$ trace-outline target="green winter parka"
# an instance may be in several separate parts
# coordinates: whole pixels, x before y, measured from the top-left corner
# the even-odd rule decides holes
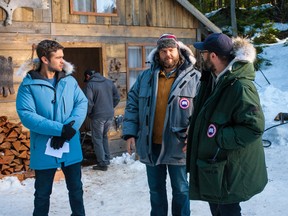
[[[267,173],[266,169],[264,151],[262,143],[262,135],[264,131],[264,118],[258,94],[253,82],[255,75],[253,64],[250,60],[251,56],[246,58],[238,54],[212,91],[212,76],[210,73],[202,75],[200,89],[195,102],[195,109],[192,116],[188,135],[187,164],[187,170],[190,174],[190,199],[207,201],[213,203],[224,204],[235,203],[247,200],[256,194],[261,192],[267,183]],[[246,44],[242,49],[245,54],[250,53],[246,51],[254,47]]]

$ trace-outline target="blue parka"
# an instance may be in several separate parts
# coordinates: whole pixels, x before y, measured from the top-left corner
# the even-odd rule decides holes
[[[181,43],[180,46],[181,53],[184,61],[178,69],[176,78],[171,88],[168,100],[168,104],[165,117],[163,132],[163,136],[161,152],[157,161],[153,161],[151,152],[152,148],[152,134],[155,114],[159,74],[160,68],[154,58],[156,50],[154,50],[150,53],[149,58],[154,60],[150,69],[143,71],[137,78],[135,83],[129,92],[124,116],[123,129],[123,138],[132,136],[136,138],[136,151],[139,156],[142,163],[149,165],[167,164],[174,165],[186,165],[186,156],[182,149],[185,145],[186,133],[189,122],[189,117],[191,116],[193,109],[193,99],[197,92],[197,88],[201,73],[194,68],[195,59],[190,49]]]
[[[63,161],[65,167],[66,166],[76,163],[81,162],[83,158],[81,149],[79,128],[80,128],[87,114],[87,100],[74,77],[71,75],[72,71],[65,72],[65,65],[64,70],[56,73],[57,83],[55,88],[39,74],[39,71],[35,70],[29,71],[20,86],[18,90],[16,101],[16,108],[21,121],[24,126],[30,130],[30,151],[31,155],[30,160],[30,168],[33,169],[38,170],[54,168],[60,168]],[[70,153],[63,153],[62,158],[58,158],[51,156],[45,155],[46,144],[49,138],[56,136],[61,136],[63,125],[68,123],[75,120],[73,127],[77,132],[69,142]],[[68,62],[65,62],[66,68],[71,68]]]

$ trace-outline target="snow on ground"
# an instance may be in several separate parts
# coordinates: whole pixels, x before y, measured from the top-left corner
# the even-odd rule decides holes
[[[99,171],[94,171],[91,166],[83,168],[84,199],[87,216],[145,216],[149,215],[150,208],[148,187],[147,183],[145,166],[127,154],[123,154],[122,156],[113,158],[110,166],[107,172]],[[272,146],[265,149],[267,169],[269,177],[269,181],[263,192],[255,196],[248,201],[241,203],[242,211],[242,216],[282,216],[286,215],[288,187],[288,175],[287,171],[288,163],[288,144],[287,124],[269,130],[264,133],[264,138],[272,141]],[[255,84],[258,88],[266,120],[266,128],[280,123],[274,121],[274,117],[280,112],[288,112],[288,81],[287,77],[288,63],[287,59],[288,53],[288,46],[285,46],[286,39],[275,44],[269,45],[264,49],[263,57],[270,59],[273,65],[262,69],[264,75],[258,71]],[[0,216],[27,216],[32,215],[33,208],[34,178],[28,179],[20,183],[17,178],[11,177],[7,177],[0,180]],[[50,216],[62,216],[70,215],[70,210],[65,181],[54,182],[51,198],[50,211]],[[197,201],[191,201],[191,215],[198,216],[211,216],[207,202]],[[171,203],[171,191],[168,177],[168,197]],[[265,78],[266,77],[271,84],[269,85]]]

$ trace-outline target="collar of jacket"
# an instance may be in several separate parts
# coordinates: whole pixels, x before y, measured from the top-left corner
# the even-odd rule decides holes
[[[32,70],[28,72],[30,75],[32,79],[39,79],[46,80],[46,78],[41,75],[40,72],[41,71],[36,70]],[[57,81],[64,77],[65,77],[66,74],[65,71],[60,71],[62,72],[55,72],[55,76],[57,77]]]
[[[88,82],[103,82],[107,79],[100,74],[101,73],[96,73],[94,74],[93,74],[90,78]]]
[[[171,71],[167,73],[163,70],[160,70],[160,74],[158,75],[162,75],[166,77],[167,78],[169,78],[173,76],[174,77],[176,77],[176,73],[175,73],[177,69],[176,67],[175,69],[174,69]]]

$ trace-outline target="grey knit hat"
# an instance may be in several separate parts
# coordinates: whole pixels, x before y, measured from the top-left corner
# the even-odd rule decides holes
[[[164,34],[160,36],[157,42],[157,49],[160,50],[164,48],[174,48],[178,47],[178,42],[176,36],[172,34]]]

